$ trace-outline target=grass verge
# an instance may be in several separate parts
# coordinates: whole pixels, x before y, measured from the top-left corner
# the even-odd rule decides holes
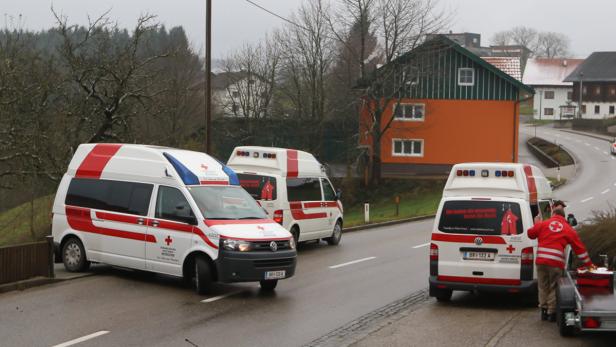
[[[46,236],[50,234],[50,216],[54,195],[48,195],[34,200],[33,205],[29,202],[0,213],[0,246],[4,246],[9,245],[41,240]]]
[[[537,137],[535,137],[528,140],[528,142],[540,149],[542,151],[554,160],[559,163],[560,166],[573,165],[575,162],[569,153],[561,148],[560,146],[553,143]]]
[[[364,203],[370,203],[370,223],[374,223],[390,221],[420,216],[430,215],[435,213],[442,195],[442,191],[444,182],[438,181],[405,181],[401,180],[397,181],[385,181],[376,188],[362,190],[362,196],[357,198],[353,203],[345,203],[344,217],[345,219],[345,227],[364,225]],[[396,216],[396,210],[395,197],[400,196],[399,212]]]

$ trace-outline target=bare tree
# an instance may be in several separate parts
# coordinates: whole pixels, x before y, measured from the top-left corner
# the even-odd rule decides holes
[[[117,130],[128,132],[131,118],[135,116],[135,111],[128,106],[129,102],[136,102],[131,105],[142,104],[164,90],[152,90],[156,72],[149,69],[154,62],[171,54],[167,52],[148,56],[141,53],[148,34],[159,27],[154,23],[155,15],[143,15],[137,21],[135,28],[130,36],[122,31],[107,18],[107,13],[90,22],[85,30],[75,25],[68,25],[66,17],[59,15],[52,10],[56,19],[58,31],[62,38],[62,44],[59,51],[72,78],[85,98],[92,106],[90,113],[78,115],[78,126],[74,128],[75,145],[81,142],[98,142],[108,140],[122,140]],[[126,35],[126,40],[114,40],[112,35]],[[83,129],[91,133],[82,134]]]
[[[511,44],[512,38],[511,31],[507,30],[508,31],[501,31],[497,32],[492,36],[490,41],[492,45],[501,46],[506,46]]]
[[[522,26],[518,26],[511,29],[511,39],[514,44],[524,46],[534,52],[537,48],[537,44],[538,34],[537,30],[529,27]]]
[[[564,57],[569,54],[569,41],[568,37],[561,33],[551,32],[545,32],[538,35],[537,49],[536,56],[541,57],[549,58]]]

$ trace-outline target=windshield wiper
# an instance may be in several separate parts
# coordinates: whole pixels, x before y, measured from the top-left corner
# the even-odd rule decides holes
[[[237,219],[241,219],[239,220],[247,219],[263,219],[263,217],[249,216],[251,217],[242,217]]]

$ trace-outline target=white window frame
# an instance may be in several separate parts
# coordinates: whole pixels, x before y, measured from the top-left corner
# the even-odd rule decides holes
[[[473,68],[458,68],[458,76],[457,81],[459,86],[474,86],[475,82],[475,69]],[[462,72],[463,71],[471,71],[472,82],[461,82]]]
[[[397,157],[423,157],[424,155],[424,144],[425,144],[423,139],[415,139],[397,138],[393,138],[392,141],[392,146],[391,150],[392,156]],[[416,153],[412,153],[408,154],[404,153],[404,142],[420,142],[421,144],[421,153],[417,154]],[[395,150],[395,144],[398,140],[402,142],[402,153],[396,153]]]
[[[408,103],[400,102],[399,105],[400,107],[407,106],[411,106],[412,108],[411,117],[408,117],[408,115],[404,114],[403,117],[397,117],[396,114],[396,108],[398,105],[398,103],[394,103],[392,107],[393,116],[395,121],[421,122],[425,121],[426,111],[426,105],[423,103]],[[416,118],[414,115],[415,111],[415,107],[419,107],[420,105],[423,110],[421,118]]]

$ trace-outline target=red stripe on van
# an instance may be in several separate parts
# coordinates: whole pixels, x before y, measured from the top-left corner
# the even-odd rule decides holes
[[[203,180],[205,181],[200,181],[200,184],[203,185],[229,185],[229,183],[228,181],[212,180]]]
[[[438,281],[449,282],[473,283],[476,284],[499,285],[504,285],[517,286],[521,285],[521,280],[517,279],[509,279],[487,278],[466,277],[452,276],[442,276],[440,275],[437,277]]]
[[[90,151],[77,170],[75,177],[82,178],[88,178],[99,179],[103,170],[113,156],[115,155],[122,145],[118,144],[96,144],[92,150]]]
[[[84,232],[94,233],[107,236],[129,239],[147,242],[156,243],[155,235],[120,230],[100,227],[94,225],[91,216],[91,210],[87,208],[76,207],[72,206],[66,206],[66,214],[68,223],[70,227],[76,230]]]
[[[236,240],[247,241],[284,241],[292,239],[290,238],[292,237],[274,238],[267,237],[261,238],[243,238],[228,236],[224,235],[220,235],[221,238]]]
[[[467,235],[451,234],[437,233],[433,233],[431,240],[434,241],[455,242],[462,243],[474,243],[476,238],[478,237],[482,238],[483,244],[506,244],[506,242],[503,238],[498,236],[484,235]]]
[[[297,150],[293,150],[289,149],[287,151],[287,177],[298,177],[298,154]]]
[[[292,215],[295,220],[303,220],[312,219],[327,218],[327,212],[311,213],[306,213],[303,211],[302,202],[289,202],[290,210]],[[317,203],[318,207],[322,207],[320,203]]]
[[[536,183],[534,177],[532,173],[532,169],[530,165],[524,165],[524,170],[526,178],[529,191],[529,196],[530,204],[536,204],[537,202],[537,190]]]
[[[158,228],[167,229],[180,232],[193,233],[200,237],[206,244],[215,249],[218,249],[218,246],[211,241],[205,234],[202,230],[195,226],[190,225],[186,224],[169,221],[159,220],[157,219],[158,224]],[[152,226],[152,221],[155,220],[150,220],[148,225]]]

